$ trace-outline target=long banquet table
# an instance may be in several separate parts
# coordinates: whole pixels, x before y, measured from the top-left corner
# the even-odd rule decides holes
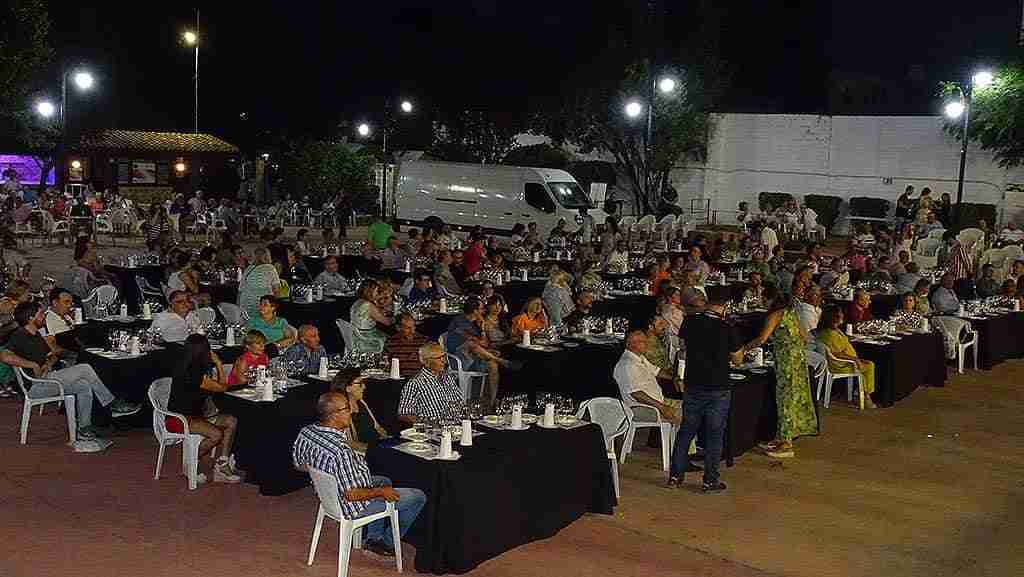
[[[978,332],[979,346],[979,367],[988,370],[1006,360],[1024,357],[1024,312],[1011,312],[1000,316],[970,320],[973,328]]]

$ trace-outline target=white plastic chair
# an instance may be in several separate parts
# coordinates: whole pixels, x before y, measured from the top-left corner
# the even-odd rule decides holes
[[[820,342],[821,347],[825,352],[827,361],[826,365],[824,406],[828,408],[830,404],[831,394],[833,384],[836,379],[850,379],[847,394],[848,402],[852,402],[853,389],[855,385],[859,392],[859,407],[862,411],[865,406],[865,399],[862,374],[858,369],[855,361],[836,358],[828,346]],[[839,372],[833,372],[830,366],[833,363],[849,368]],[[817,392],[820,399],[821,390],[820,385]]]
[[[342,319],[337,319],[336,324],[342,336],[345,346],[345,352],[354,351],[354,326],[349,322]]]
[[[20,367],[13,367],[16,379],[24,397],[20,435],[20,443],[24,445],[27,441],[27,437],[32,408],[39,405],[41,412],[44,405],[51,402],[64,403],[69,433],[70,444],[77,440],[77,426],[75,396],[64,392],[63,384],[59,380],[31,377]],[[33,398],[28,393],[29,388],[25,384],[26,380],[31,385],[35,383],[49,383],[56,384],[59,389],[59,394],[54,396]]]
[[[323,523],[325,517],[335,520],[339,523],[339,534],[340,540],[338,558],[338,577],[347,577],[349,561],[352,546],[360,550],[362,543],[362,527],[381,519],[389,519],[391,525],[396,565],[398,574],[402,572],[401,542],[398,513],[393,502],[386,502],[384,511],[352,520],[346,519],[342,513],[337,482],[333,476],[316,469],[310,469],[309,473],[320,502],[317,513],[307,564],[310,567],[313,563]]]
[[[222,302],[217,305],[217,307],[229,324],[238,324],[247,322],[247,316],[244,310],[232,303],[226,302]]]
[[[216,321],[216,311],[210,307],[199,307],[192,313],[196,322],[205,325],[209,325]]]
[[[35,233],[32,224],[30,220],[27,220],[22,223],[14,223],[13,233],[17,239],[26,239],[32,237]]]
[[[965,228],[956,236],[959,242],[966,247],[970,247],[983,238],[985,233],[981,229],[975,228]]]
[[[98,235],[102,233],[110,235],[112,244],[114,241],[114,228],[112,222],[111,222],[109,213],[103,212],[97,214],[94,219],[94,234],[96,235],[98,244]]]
[[[673,439],[672,432],[673,426],[671,422],[663,420],[657,409],[649,405],[634,403],[626,408],[629,425],[620,458],[620,464],[625,464],[626,458],[632,451],[632,446],[637,429],[646,428],[656,428],[660,429],[663,471],[668,471],[670,462]]]
[[[912,257],[913,261],[918,264],[921,270],[926,270],[936,268],[938,260],[937,254],[942,242],[935,239],[927,238],[918,241],[917,248]]]
[[[463,370],[462,362],[459,357],[450,353],[445,353],[447,358],[449,368],[454,367],[462,393],[463,401],[468,401],[472,396],[472,388],[473,379],[481,379],[480,391],[484,391],[488,374],[484,372],[472,371]]]
[[[601,429],[605,439],[607,455],[612,469],[613,482],[616,498],[620,497],[620,488],[617,459],[614,446],[615,439],[625,435],[629,429],[629,419],[627,411],[621,400],[608,397],[599,397],[584,401],[580,406],[577,412],[577,418],[584,419],[589,415],[589,421],[598,425]]]
[[[166,447],[182,443],[182,462],[183,472],[187,475],[189,490],[195,490],[198,485],[198,476],[199,446],[203,439],[201,435],[191,434],[189,430],[188,419],[183,415],[171,412],[167,408],[172,380],[171,378],[161,378],[153,381],[148,391],[148,396],[153,408],[153,432],[159,444],[158,458],[154,477],[157,481],[160,477]],[[175,433],[167,430],[165,421],[168,416],[181,422],[183,433]],[[210,456],[215,458],[216,448],[214,448]]]
[[[117,298],[118,294],[116,287],[108,284],[97,287],[90,292],[82,301],[84,312],[90,315],[94,315],[98,309],[105,309],[111,305]],[[114,313],[114,311],[108,311],[108,313]]]
[[[165,302],[166,300],[165,295],[161,289],[151,285],[145,277],[140,275],[136,275],[135,280],[137,286],[144,300],[147,298],[153,298],[160,302]]]
[[[969,323],[965,328],[965,335],[969,338],[965,341],[962,337],[958,342],[957,347],[957,353],[958,373],[964,374],[964,360],[967,348],[971,348],[973,352],[974,369],[978,370],[978,334]]]
[[[636,230],[646,232],[650,234],[654,231],[656,221],[655,216],[650,214],[644,216],[636,222]]]
[[[634,216],[626,216],[621,219],[618,224],[620,229],[623,233],[627,233],[632,230],[634,224],[636,224],[637,220]]]
[[[663,240],[667,240],[668,236],[675,227],[676,217],[674,214],[668,214],[659,221],[656,226],[659,236]]]
[[[931,239],[939,240],[941,242],[944,235],[946,231],[940,228],[941,229],[934,229],[929,232],[926,238]]]

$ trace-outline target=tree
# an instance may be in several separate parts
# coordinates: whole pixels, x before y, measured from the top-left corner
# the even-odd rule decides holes
[[[431,157],[441,160],[455,162],[490,163],[498,163],[511,151],[515,144],[515,137],[520,131],[510,123],[500,123],[482,110],[463,110],[452,118],[434,123],[432,145],[428,153]]]
[[[513,148],[503,159],[502,163],[507,165],[559,169],[565,169],[570,161],[569,155],[561,149],[547,144],[536,144]]]
[[[50,22],[45,3],[41,0],[11,0],[5,8],[0,9],[0,124],[7,133],[14,136],[16,143],[32,153],[41,170],[40,189],[45,186],[45,177],[55,165],[56,150],[60,139],[60,127],[56,119],[49,120],[39,118],[31,108],[31,100],[37,89],[40,71],[46,71],[52,59],[53,51],[49,43]]]
[[[994,82],[988,87],[974,87],[970,111],[968,132],[969,140],[978,142],[982,149],[992,152],[999,165],[1005,168],[1016,167],[1024,163],[1024,62],[1003,66],[996,72]],[[946,120],[943,130],[959,139],[961,135],[961,120]],[[959,98],[959,90],[954,83],[944,83],[941,90],[949,98]]]
[[[353,208],[366,210],[376,205],[377,195],[374,183],[375,158],[361,150],[354,150],[349,144],[318,141],[311,141],[296,147],[296,151],[286,156],[285,168],[295,186],[294,189],[300,194],[308,195],[313,204],[322,204],[340,191],[354,195]]]

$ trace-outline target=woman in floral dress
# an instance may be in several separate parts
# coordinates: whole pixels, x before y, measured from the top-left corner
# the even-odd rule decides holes
[[[771,308],[764,325],[759,335],[734,353],[734,362],[741,364],[745,353],[764,344],[769,338],[773,338],[776,379],[776,396],[778,412],[778,423],[776,439],[763,447],[768,455],[778,458],[795,456],[792,441],[797,437],[817,434],[819,430],[816,409],[811,395],[805,349],[809,337],[800,325],[797,313],[793,307],[791,298],[769,286],[765,292],[765,299],[771,299]]]

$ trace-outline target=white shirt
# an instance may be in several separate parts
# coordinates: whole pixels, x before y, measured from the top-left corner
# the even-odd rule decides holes
[[[664,397],[660,386],[657,381],[657,376],[660,371],[658,367],[645,358],[637,355],[627,349],[623,353],[619,360],[614,367],[613,376],[619,387],[621,396],[624,402],[631,406],[641,404],[632,397],[633,392],[643,392],[656,401],[663,403]]]
[[[810,333],[816,329],[822,313],[822,309],[813,305],[795,299],[796,309],[800,323],[806,332]]]
[[[195,331],[196,321],[194,315],[190,312],[187,317],[183,319],[176,313],[172,311],[164,311],[154,315],[153,321],[151,327],[155,329],[159,329],[161,336],[165,342],[181,342],[185,341],[187,337]]]
[[[772,255],[775,247],[779,244],[777,235],[773,229],[767,226],[762,228],[761,233],[761,244],[766,247],[766,253],[769,257]]]
[[[167,284],[167,297],[169,298],[171,293],[175,291],[187,291],[187,287],[180,277],[181,272],[175,272],[168,277]]]
[[[818,217],[817,213],[809,207],[805,207],[803,216],[804,220],[804,225],[807,231],[816,230],[818,225],[817,219]]]
[[[55,335],[72,330],[73,328],[69,319],[58,314],[51,309],[47,309],[45,316],[47,335]]]

